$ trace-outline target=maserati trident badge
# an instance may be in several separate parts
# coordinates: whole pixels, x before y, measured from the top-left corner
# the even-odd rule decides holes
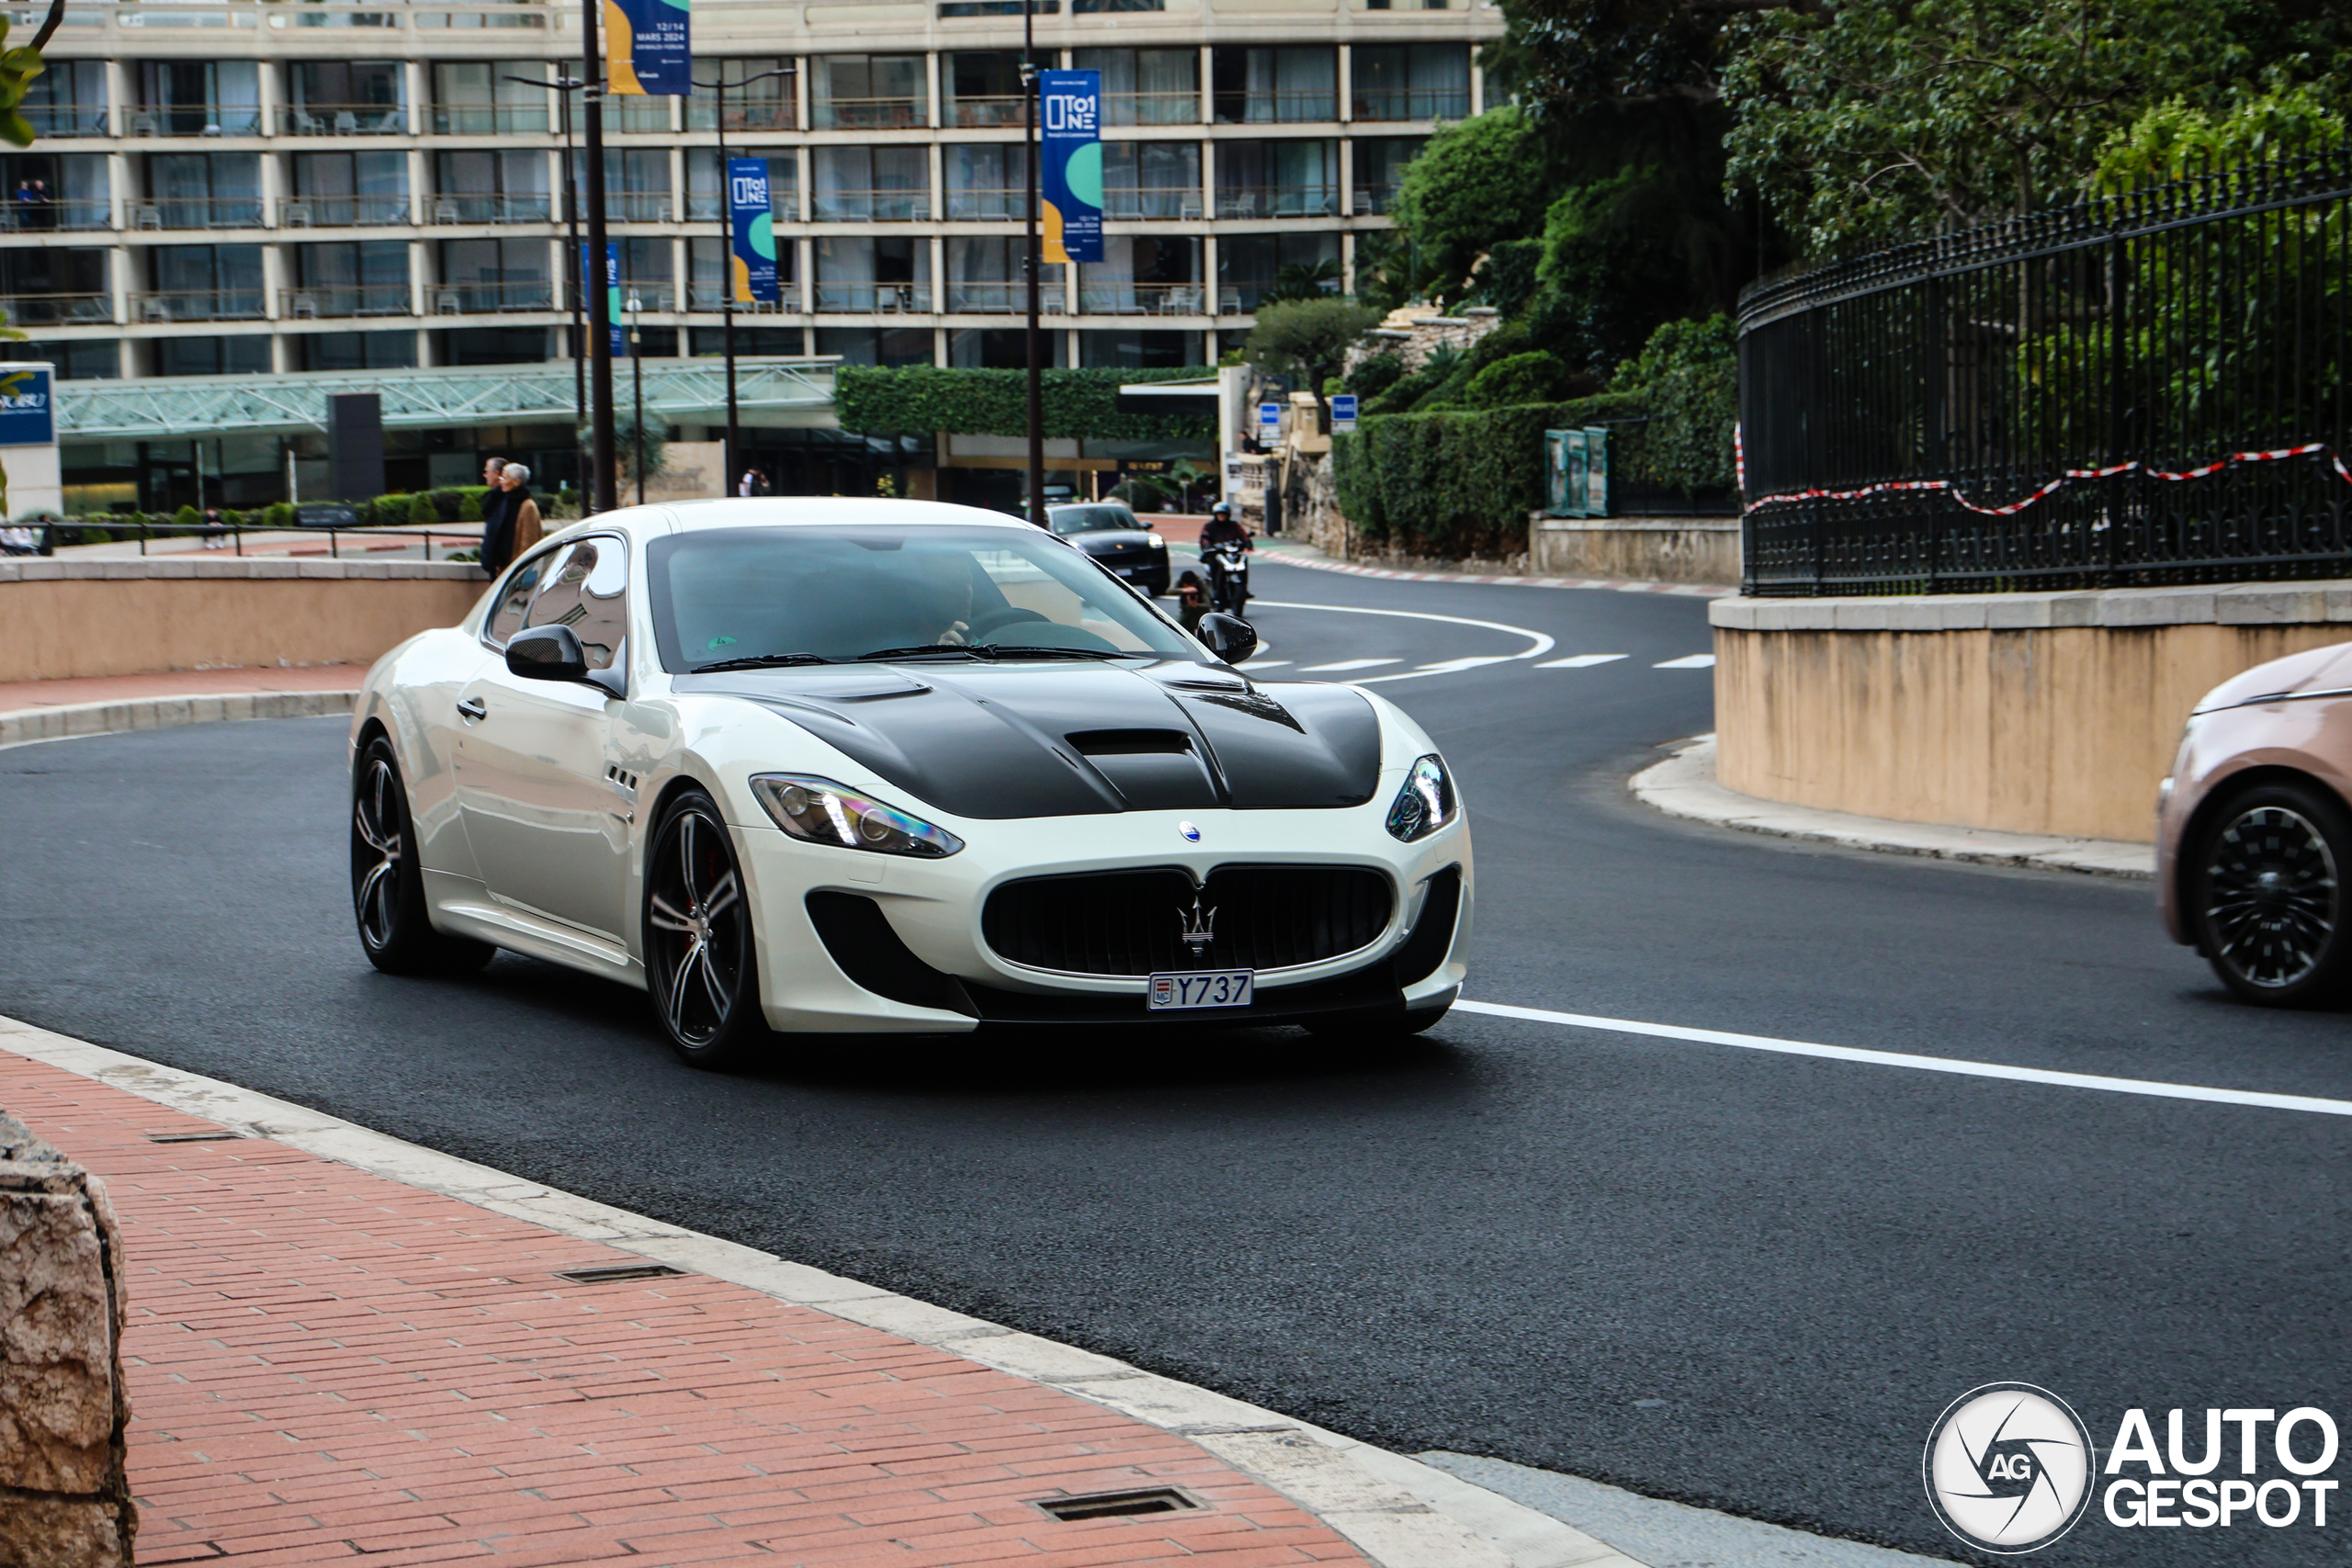
[[[1187,945],[1195,960],[1204,957],[1212,942],[1216,908],[1203,908],[1200,895],[1196,893],[1191,910],[1178,909],[1182,930],[1182,941]]]

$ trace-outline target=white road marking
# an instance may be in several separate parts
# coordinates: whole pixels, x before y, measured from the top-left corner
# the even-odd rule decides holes
[[[2233,1089],[2067,1072],[1982,1062],[1831,1045],[1739,1033],[1464,1000],[1454,1003],[1457,1010],[1516,1020],[1868,1065],[2161,1098],[2352,1116],[2352,1100]]]
[[[1715,656],[1710,653],[1692,655],[1655,664],[1653,668],[1661,670],[1702,669],[1714,667],[1716,660]]]
[[[1256,604],[1268,608],[1382,615],[1479,627],[1527,638],[1531,645],[1518,653],[1498,658],[1498,661],[1537,659],[1553,650],[1556,643],[1550,636],[1528,628],[1478,619],[1421,612],[1411,612],[1360,607],[1257,600]],[[1462,665],[1456,661],[1392,674],[1364,677],[1349,683],[1368,684],[1412,679],[1450,672]]]
[[[1452,672],[1510,660],[1515,656],[1497,655],[1493,656],[1471,656],[1424,665],[1414,671],[1414,674],[1433,674]]]
[[[1568,669],[1586,668],[1624,660],[1630,656],[1620,654],[1587,654],[1569,657],[1539,664],[1534,668],[1543,669]]]
[[[1304,667],[1301,672],[1322,672],[1349,671],[1400,663],[1402,659],[1391,657],[1355,659]]]

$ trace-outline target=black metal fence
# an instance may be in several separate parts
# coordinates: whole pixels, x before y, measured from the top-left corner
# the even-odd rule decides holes
[[[2338,148],[2236,167],[1757,284],[1742,299],[1740,377],[1746,592],[1769,595],[1984,592],[2352,575],[2352,402],[2344,384],[2352,342],[2352,152]]]

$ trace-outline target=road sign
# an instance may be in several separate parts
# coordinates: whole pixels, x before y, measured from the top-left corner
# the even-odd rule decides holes
[[[1259,423],[1262,431],[1272,432],[1278,430],[1281,423],[1282,404],[1274,401],[1264,401],[1258,405]]]
[[[1355,394],[1335,394],[1329,399],[1333,433],[1353,432],[1357,425],[1359,400]]]

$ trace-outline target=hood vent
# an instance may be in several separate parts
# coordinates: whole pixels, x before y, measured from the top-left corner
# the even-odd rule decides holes
[[[1146,755],[1183,755],[1193,750],[1193,737],[1189,732],[1175,729],[1138,728],[1090,730],[1069,734],[1066,739],[1080,754],[1091,758]]]

